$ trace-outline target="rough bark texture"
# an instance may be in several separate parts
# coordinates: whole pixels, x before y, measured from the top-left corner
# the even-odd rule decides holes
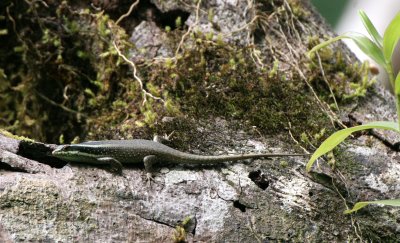
[[[64,163],[49,156],[55,145],[19,140],[0,134],[0,241],[87,242],[229,242],[303,242],[394,241],[400,237],[398,208],[369,206],[355,215],[343,215],[343,210],[357,201],[399,197],[400,173],[399,157],[397,153],[399,137],[395,133],[375,131],[350,138],[336,153],[336,170],[331,170],[323,159],[311,174],[306,174],[304,166],[308,159],[300,158],[289,158],[247,161],[210,166],[160,165],[153,184],[148,185],[142,165],[125,167],[122,176],[112,174],[104,167]],[[249,1],[204,1],[199,3],[162,0],[139,6],[141,13],[133,11],[132,15],[142,16],[148,6],[146,18],[126,19],[125,28],[132,31],[130,39],[136,46],[129,51],[131,60],[137,62],[175,55],[177,45],[171,47],[168,43],[182,39],[169,34],[159,25],[167,14],[186,13],[188,17],[182,24],[188,30],[192,26],[197,32],[188,32],[196,38],[183,39],[183,49],[198,42],[221,41],[252,50],[250,54],[255,64],[251,74],[258,77],[260,70],[268,69],[271,76],[276,75],[272,68],[274,60],[279,60],[279,82],[291,84],[304,83],[298,91],[289,90],[289,96],[305,97],[297,101],[306,111],[289,108],[272,116],[289,117],[278,130],[269,132],[270,125],[262,125],[263,117],[258,115],[273,107],[245,110],[244,115],[230,113],[225,116],[210,108],[215,105],[209,97],[233,95],[259,98],[256,90],[223,90],[227,85],[214,84],[215,79],[200,76],[201,81],[193,86],[204,85],[202,100],[190,99],[197,91],[179,97],[179,90],[175,93],[185,114],[173,118],[165,116],[157,120],[156,131],[160,133],[176,131],[179,149],[200,154],[214,154],[218,151],[241,153],[250,151],[287,152],[302,152],[301,147],[313,151],[306,142],[295,143],[302,137],[295,129],[318,127],[331,126],[329,117],[335,122],[335,116],[324,102],[332,102],[324,83],[309,79],[305,74],[323,79],[319,69],[313,73],[303,61],[311,36],[333,35],[305,1],[261,1],[253,6]],[[374,85],[364,97],[340,103],[339,117],[347,124],[394,119],[395,110],[393,96]],[[111,132],[105,133],[112,124],[90,124],[88,137],[129,137],[130,130],[123,132],[123,126],[130,120],[126,118]],[[326,76],[336,78],[331,85],[335,94],[348,92],[346,85],[339,82],[334,70],[327,70]],[[93,1],[94,5],[114,14],[119,1]],[[339,49],[345,57],[345,66],[356,61],[345,49]],[[149,129],[141,132],[139,125],[131,131],[147,136],[156,130]],[[198,32],[216,33],[207,39],[196,39]],[[323,120],[310,116],[314,110],[325,116]],[[317,99],[308,81],[312,82],[318,94],[326,98]],[[195,113],[189,107],[197,102],[202,105]],[[303,114],[298,125],[292,116]],[[267,96],[274,96],[274,89],[269,89]],[[290,103],[285,100],[278,100],[273,103]],[[214,64],[207,58],[207,68]],[[320,55],[323,62],[331,58]],[[143,100],[136,100],[134,104],[141,105]],[[274,21],[278,14],[283,20]]]

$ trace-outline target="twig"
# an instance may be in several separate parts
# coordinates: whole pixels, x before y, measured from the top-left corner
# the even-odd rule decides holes
[[[161,98],[153,95],[144,89],[144,86],[142,81],[137,75],[137,69],[135,64],[124,55],[121,53],[114,40],[112,43],[118,54],[123,60],[129,64],[130,64],[133,69],[133,75],[136,80],[139,84],[141,91],[144,95],[143,105],[147,100],[147,96],[150,97],[155,100],[159,100],[165,103],[165,101]]]
[[[52,100],[47,97],[39,92],[35,90],[36,94],[41,98],[45,100],[47,102],[54,106],[56,106],[64,110],[65,111],[75,114],[79,116],[85,117],[87,116],[78,111],[76,111],[65,106],[61,104],[59,104]]]
[[[138,5],[139,1],[140,0],[136,0],[130,7],[127,13],[124,14],[119,17],[119,19],[114,23],[117,25],[125,18],[130,15],[134,8]]]
[[[318,52],[316,52],[317,57],[318,59],[319,65],[321,72],[322,75],[324,80],[327,85],[332,96],[337,110],[340,111],[340,110],[335,97],[333,92],[327,79],[322,65],[321,59]]]
[[[289,66],[290,65],[295,68],[295,69],[306,84],[309,88],[320,105],[320,107],[327,115],[331,121],[333,127],[335,127],[335,122],[337,122],[340,126],[345,127],[346,127],[337,117],[336,113],[334,113],[330,107],[326,104],[326,107],[324,102],[320,99],[311,85],[307,80],[307,79],[303,72],[301,71],[300,66],[297,60],[299,58],[298,55],[294,55],[294,54],[298,54],[289,43],[286,38],[282,29],[280,25],[279,27],[280,31],[275,31],[280,35],[281,35],[285,42],[290,54],[292,58],[286,60],[292,60],[292,62],[289,62]]]
[[[289,3],[285,0],[284,3],[290,14],[290,17],[286,12],[285,10],[285,13],[288,21],[290,21],[290,25],[289,25],[293,30],[300,44],[302,41],[302,40],[299,33],[296,28],[294,24],[293,19],[294,15],[291,7]]]
[[[256,15],[251,21],[245,24],[237,29],[231,31],[223,35],[225,37],[231,36],[235,33],[239,32],[249,27],[249,25],[253,24],[260,16]]]
[[[175,57],[177,57],[180,49],[183,44],[184,41],[187,35],[188,36],[190,34],[193,28],[193,27],[197,25],[199,21],[199,12],[200,8],[201,0],[199,0],[196,7],[196,17],[195,21],[193,25],[189,26],[188,31],[183,35],[179,44],[175,52]]]
[[[359,232],[362,233],[359,229],[359,227],[358,223],[354,221],[353,215],[350,214],[351,223],[354,229],[354,231],[360,242],[363,242],[362,235],[359,234]],[[335,190],[343,201],[347,210],[349,209],[346,200],[342,194],[340,192],[335,184],[333,180],[332,179],[332,184]],[[347,193],[349,193],[349,192],[348,186],[345,180],[345,176],[338,170],[337,169],[336,173],[339,177],[345,186]]]
[[[10,21],[12,22],[13,30],[19,41],[26,46],[27,46],[26,44],[21,37],[17,31],[16,27],[16,23],[13,17],[11,16],[10,11],[10,7],[14,7],[14,3],[10,3],[10,5],[6,7],[6,9],[7,15]]]
[[[295,143],[303,149],[303,151],[307,153],[307,154],[311,154],[310,153],[307,149],[300,145],[300,144],[297,139],[295,139],[291,131],[292,128],[290,120],[288,123],[289,127],[289,130],[288,131],[290,136]]]

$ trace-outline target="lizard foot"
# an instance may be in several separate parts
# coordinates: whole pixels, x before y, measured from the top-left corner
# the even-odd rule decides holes
[[[151,187],[151,184],[152,182],[155,183],[155,180],[152,174],[153,173],[148,173],[150,172],[146,173],[146,178],[147,186],[150,187]]]
[[[151,182],[152,180],[155,184],[155,181],[153,177],[151,172],[154,172],[153,167],[154,164],[158,162],[158,160],[157,156],[153,155],[149,155],[145,157],[144,156],[143,162],[144,160],[144,166],[147,173],[146,174],[148,184],[151,188]]]

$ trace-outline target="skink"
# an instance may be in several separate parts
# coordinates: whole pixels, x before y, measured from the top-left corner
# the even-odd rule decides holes
[[[161,143],[149,140],[137,139],[132,140],[115,140],[93,141],[76,144],[58,146],[52,153],[53,156],[66,161],[94,164],[105,164],[113,166],[120,172],[123,164],[144,163],[146,171],[150,171],[153,164],[157,162],[165,162],[185,164],[206,164],[230,161],[235,161],[253,158],[282,157],[283,156],[304,156],[307,154],[271,154],[267,153],[261,154],[220,155],[214,156],[205,156],[186,153],[176,150]]]

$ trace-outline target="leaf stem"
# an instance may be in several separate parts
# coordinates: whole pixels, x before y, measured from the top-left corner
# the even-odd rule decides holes
[[[395,90],[395,82],[394,84],[395,79],[394,77],[392,65],[391,61],[387,62],[386,63],[386,64],[385,68],[387,72],[389,79],[389,81],[393,90]]]
[[[400,94],[396,94],[396,100],[397,116],[399,128],[400,130],[400,104],[399,102],[400,98]]]
[[[394,75],[391,61],[390,60],[386,62],[386,66],[385,68],[388,74],[389,80],[390,83],[393,90],[394,90],[395,96],[396,102],[395,100],[396,105],[397,115],[397,120],[400,130],[400,92],[399,94],[396,88],[395,77]],[[399,130],[398,132],[400,132]]]

